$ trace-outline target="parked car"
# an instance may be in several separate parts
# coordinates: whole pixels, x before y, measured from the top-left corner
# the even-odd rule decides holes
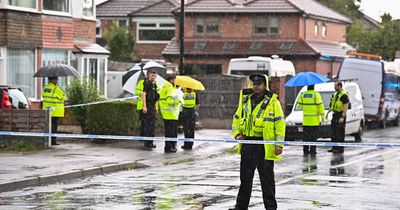
[[[339,80],[353,80],[357,82],[362,92],[363,101],[365,109],[365,115],[366,123],[371,124],[379,124],[380,128],[385,128],[388,122],[392,122],[394,125],[398,125],[400,121],[400,61],[390,62],[386,62],[374,57],[373,55],[361,54],[361,56],[346,58],[343,62],[339,70],[338,77]]]
[[[11,86],[5,85],[0,85],[0,105],[1,109],[30,109],[30,105],[31,105],[29,100],[20,89]]]
[[[348,92],[350,103],[349,108],[346,115],[346,123],[345,134],[354,136],[356,141],[361,141],[363,134],[365,122],[364,117],[364,112],[363,101],[360,89],[356,82],[343,82],[343,89]],[[297,107],[297,101],[301,93],[307,90],[307,86],[304,86],[299,93],[296,98],[295,105],[292,109],[292,111],[286,118],[286,140],[303,140],[303,129],[302,125],[303,117],[303,113],[301,109]],[[327,112],[328,112],[331,98],[335,91],[333,82],[328,83],[316,84],[314,89],[319,92],[322,98],[324,104],[325,110],[325,116]],[[332,111],[328,116],[327,120],[321,125],[319,131],[319,138],[330,138],[331,134],[330,128],[332,116]]]

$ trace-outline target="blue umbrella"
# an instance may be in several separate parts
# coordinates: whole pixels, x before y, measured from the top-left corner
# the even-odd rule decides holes
[[[330,80],[330,79],[318,73],[314,72],[301,72],[293,77],[288,81],[285,84],[285,86],[291,86],[289,87],[298,86],[305,86],[312,85],[320,83],[324,83]]]

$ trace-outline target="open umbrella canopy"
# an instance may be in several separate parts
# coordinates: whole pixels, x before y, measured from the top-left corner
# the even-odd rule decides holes
[[[134,74],[139,71],[144,70],[154,70],[159,71],[157,70],[162,70],[166,69],[164,66],[154,61],[148,61],[148,62],[144,64],[142,63],[138,63],[133,66],[124,76],[123,74],[122,81],[123,86],[129,78]],[[143,70],[142,68],[143,65]]]
[[[302,72],[298,74],[297,74],[290,79],[285,84],[285,86],[293,87],[296,86],[305,86],[317,84],[322,83],[324,83],[330,80],[330,79],[318,73],[314,72]]]
[[[177,75],[176,77],[175,84],[185,88],[189,88],[195,90],[201,90],[201,91],[205,90],[205,88],[201,82],[191,77],[187,76],[185,76]]]
[[[79,72],[74,68],[71,66],[63,64],[54,64],[56,65],[51,65],[45,66],[39,69],[34,75],[34,77],[59,77],[72,76],[76,77],[80,76]]]
[[[136,86],[138,82],[141,79],[145,79],[145,77],[143,77],[143,73],[145,76],[147,72],[147,70],[144,70],[142,74],[142,71],[138,71],[131,76],[126,82],[123,86],[122,89],[132,94],[135,94]],[[156,83],[159,88],[164,84],[166,80],[159,75],[157,75],[156,82]]]

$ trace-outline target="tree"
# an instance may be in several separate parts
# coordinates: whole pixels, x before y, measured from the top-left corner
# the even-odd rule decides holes
[[[362,13],[359,10],[361,0],[316,0],[320,3],[330,8],[335,11],[340,13],[352,19],[353,20],[361,18]]]
[[[132,60],[134,44],[133,34],[127,29],[123,27],[119,27],[115,24],[113,24],[111,28],[104,33],[105,41],[106,39],[107,46],[110,51],[110,58],[111,60],[120,61],[130,61]]]

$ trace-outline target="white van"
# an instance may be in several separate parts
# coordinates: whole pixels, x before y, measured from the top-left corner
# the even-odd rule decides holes
[[[376,60],[361,58],[346,58],[343,62],[339,70],[338,77],[339,80],[353,80],[358,83],[361,90],[364,104],[366,123],[379,123],[380,127],[384,128],[388,122],[392,122],[396,125],[398,125],[400,120],[400,89],[399,85],[400,81],[400,71],[396,63],[399,61],[393,62],[388,62],[380,60]]]
[[[361,141],[363,133],[364,127],[364,113],[363,102],[360,89],[356,82],[343,82],[343,89],[349,94],[350,105],[346,115],[346,123],[345,134],[354,136],[356,141]],[[303,117],[303,113],[301,109],[297,107],[297,100],[301,93],[307,90],[307,86],[304,86],[299,93],[296,98],[295,105],[292,110],[290,114],[286,118],[286,140],[303,140],[303,129],[302,125]],[[319,92],[322,98],[324,104],[325,110],[325,114],[328,112],[331,98],[335,91],[334,86],[334,82],[328,82],[330,83],[315,84],[315,90]],[[328,116],[327,120],[320,126],[319,133],[319,138],[330,138],[331,131],[330,127],[332,116],[332,111]]]
[[[273,76],[278,77],[282,77],[288,75],[295,75],[295,70],[294,66],[292,62],[287,60],[284,60],[275,55],[271,57],[251,56],[247,58],[234,58],[230,60],[228,71],[227,75],[250,75],[255,73],[259,73],[268,75],[269,77]]]

